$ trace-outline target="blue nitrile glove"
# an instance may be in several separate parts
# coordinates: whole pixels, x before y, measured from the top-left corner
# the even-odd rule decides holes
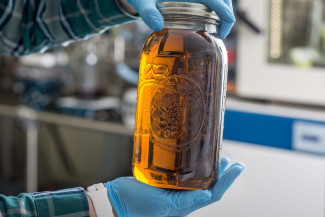
[[[109,199],[118,216],[119,217],[149,217],[172,216],[185,216],[198,209],[220,200],[222,196],[244,169],[244,165],[240,163],[235,163],[225,170],[229,163],[229,159],[225,158],[222,158],[220,166],[220,175],[218,181],[211,190],[179,191],[169,190],[153,187],[138,181],[131,177],[119,178],[111,182],[106,183],[105,186],[108,190]]]
[[[235,21],[235,18],[233,13],[232,0],[167,0],[169,1],[188,2],[201,3],[207,5],[209,8],[217,13],[221,19],[221,25],[219,30],[219,34],[220,38],[224,39],[229,34],[232,27]],[[156,31],[160,31],[164,26],[164,22],[163,18],[161,14],[158,10],[156,6],[157,2],[168,1],[166,0],[127,0],[139,14],[145,23],[151,28]]]

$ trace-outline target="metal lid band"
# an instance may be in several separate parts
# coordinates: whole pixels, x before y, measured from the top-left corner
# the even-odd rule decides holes
[[[204,17],[220,21],[219,17],[215,12],[211,10],[206,6],[202,4],[197,3],[183,2],[160,2],[156,4],[158,8],[163,15],[166,14],[174,14],[191,15]]]

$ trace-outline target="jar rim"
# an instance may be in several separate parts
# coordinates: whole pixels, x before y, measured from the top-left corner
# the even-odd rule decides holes
[[[220,21],[220,17],[213,11],[206,6],[206,5],[198,3],[186,2],[173,2],[163,1],[165,2],[161,2],[157,3],[157,6],[160,11],[162,15],[169,14],[189,15],[205,17],[210,19],[214,19],[215,20]]]

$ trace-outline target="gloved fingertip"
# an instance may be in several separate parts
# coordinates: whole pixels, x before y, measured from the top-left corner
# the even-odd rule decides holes
[[[221,39],[225,39],[229,34],[234,24],[232,23],[221,21],[221,25],[219,29],[219,36]]]
[[[155,1],[148,1],[148,4],[145,3],[141,4],[141,8],[140,6],[140,2],[143,2],[139,0],[139,5],[136,6],[140,9],[137,10],[139,14],[143,20],[149,27],[155,31],[159,31],[163,29],[164,25],[164,19],[162,15],[157,8],[156,5]]]
[[[230,160],[228,157],[222,157],[220,161],[221,168],[222,167],[227,166],[229,164]]]
[[[240,166],[244,169],[246,167],[245,164],[242,163],[242,162],[238,162],[237,161],[236,166]]]
[[[229,162],[230,160],[227,156],[223,156],[221,159],[221,161],[225,161]]]
[[[230,187],[242,172],[243,172],[244,168],[243,166],[237,165],[234,166],[232,165],[221,175],[213,189],[212,188],[213,196],[214,201],[219,201],[222,197],[224,194]]]
[[[228,33],[222,32],[220,32],[219,35],[222,40],[224,40],[228,35]]]
[[[164,25],[164,20],[161,14],[158,12],[160,14],[152,14],[149,16],[142,16],[143,21],[153,30],[155,31],[159,31],[163,29]]]
[[[231,183],[242,173],[245,168],[245,166],[243,165],[232,165],[224,172],[223,176],[227,177],[226,178],[225,181]]]
[[[149,22],[149,27],[153,29],[155,31],[161,31],[163,29],[164,25],[164,20],[162,19],[163,20],[159,19],[151,19]]]

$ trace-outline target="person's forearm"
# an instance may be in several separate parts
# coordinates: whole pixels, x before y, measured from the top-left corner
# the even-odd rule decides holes
[[[0,27],[0,54],[16,56],[26,55],[32,53],[42,51],[49,47],[61,44],[68,41],[72,41],[87,38],[91,35],[104,31],[110,27],[115,25],[120,24],[136,19],[129,14],[133,14],[127,3],[119,0],[96,0],[92,1],[86,0],[73,1],[69,0],[38,0],[38,4],[32,4],[33,1],[14,1],[0,0]]]
[[[137,15],[137,13],[133,7],[126,1],[128,0],[118,0],[119,3],[122,8],[127,12],[132,15]]]
[[[113,211],[114,217],[118,217],[114,209],[111,211]]]
[[[88,197],[87,195],[89,207],[89,211],[90,217],[97,217],[96,212],[95,212],[93,204],[90,198],[89,199],[89,195]]]
[[[89,211],[91,212],[91,216],[96,216],[93,207],[91,208],[91,203],[87,200],[87,196],[83,188],[77,187],[78,188],[65,189],[57,191],[48,192],[38,192],[29,194],[25,193],[19,194],[17,197],[0,195],[0,216],[14,217],[17,216],[17,209],[20,214],[24,213],[28,216],[55,216],[53,215],[72,216],[88,215]],[[90,206],[86,206],[87,202]]]

